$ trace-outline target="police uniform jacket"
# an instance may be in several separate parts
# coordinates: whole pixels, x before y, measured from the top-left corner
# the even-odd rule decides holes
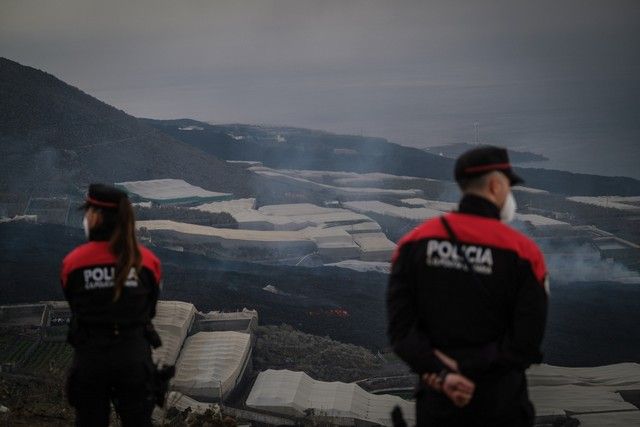
[[[457,360],[462,373],[473,379],[488,375],[498,370],[511,369],[523,370],[531,364],[540,362],[542,357],[540,348],[544,330],[547,310],[547,272],[541,252],[533,241],[500,221],[498,208],[486,199],[468,194],[461,201],[458,211],[446,214],[445,218],[456,236],[459,245],[454,244],[440,218],[429,219],[402,238],[394,255],[387,296],[388,331],[394,351],[418,374],[439,372],[445,367],[433,353],[433,349],[439,349]],[[463,252],[467,257],[469,264],[464,263]]]
[[[69,341],[72,345],[76,345],[88,338],[104,335],[112,336],[120,334],[125,334],[129,331],[146,327],[154,316],[162,277],[160,260],[148,249],[139,244],[142,257],[142,264],[139,271],[132,269],[126,281],[120,298],[114,302],[115,270],[117,259],[109,250],[109,241],[92,234],[91,241],[76,248],[64,258],[61,271],[61,282],[64,294],[69,303],[72,314]]]

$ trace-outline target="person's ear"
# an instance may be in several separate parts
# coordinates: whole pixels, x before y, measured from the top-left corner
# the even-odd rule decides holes
[[[497,176],[495,174],[489,177],[489,183],[488,188],[491,195],[494,199],[494,200],[498,200],[500,198],[501,188],[501,183]]]
[[[495,173],[490,177],[488,189],[495,203],[500,207],[501,207],[505,200],[510,190],[509,182],[507,178],[501,174]]]
[[[505,203],[504,202],[508,196],[511,190],[510,187],[510,182],[508,178],[505,174],[500,174],[500,198],[502,203]]]
[[[89,227],[92,229],[100,225],[102,221],[102,217],[99,211],[91,208],[87,211],[87,219]]]

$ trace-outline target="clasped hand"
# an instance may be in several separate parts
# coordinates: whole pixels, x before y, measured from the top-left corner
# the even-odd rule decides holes
[[[426,373],[422,375],[422,380],[426,385],[435,390],[443,393],[458,407],[464,407],[469,403],[473,396],[475,389],[475,384],[469,379],[459,373],[458,365],[455,360],[438,350],[434,350],[434,354],[453,372],[447,374],[442,381],[436,373]]]

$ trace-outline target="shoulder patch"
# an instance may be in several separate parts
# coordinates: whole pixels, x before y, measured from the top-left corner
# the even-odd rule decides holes
[[[110,252],[108,249],[108,242],[89,242],[79,246],[73,250],[63,259],[61,271],[61,282],[63,287],[66,287],[67,280],[71,272],[80,268],[92,265],[111,264],[116,262],[116,258]]]

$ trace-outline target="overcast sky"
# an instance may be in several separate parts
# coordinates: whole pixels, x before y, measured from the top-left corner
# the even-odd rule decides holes
[[[473,122],[480,121],[481,141],[544,153],[553,159],[546,166],[588,172],[640,176],[637,166],[640,156],[640,1],[560,1],[349,1],[268,1],[192,1],[0,0],[0,55],[44,70],[106,102],[137,116],[157,118],[192,118],[218,123],[234,122],[280,124],[386,137],[395,142],[422,147],[473,140]]]

